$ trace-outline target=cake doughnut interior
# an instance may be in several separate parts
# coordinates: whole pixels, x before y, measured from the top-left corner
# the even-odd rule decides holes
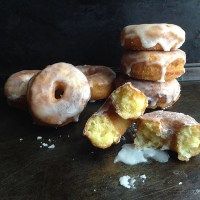
[[[184,161],[188,161],[191,157],[196,155],[200,153],[200,124],[196,120],[189,116],[182,113],[173,112],[165,111],[156,111],[149,113],[147,113],[140,117],[137,122],[137,130],[136,137],[133,143],[138,147],[152,147],[156,148],[169,149],[178,153],[178,159]]]
[[[139,116],[143,114],[147,106],[148,105],[146,96],[139,90],[133,86],[130,82],[128,82],[118,88],[114,91],[113,92],[110,97],[113,105],[115,107],[116,111],[116,113],[125,119],[135,119],[139,117]]]
[[[127,129],[131,124],[139,115],[143,114],[147,105],[147,99],[145,95],[141,92],[133,87],[130,83],[127,83],[113,91],[108,99],[100,109],[89,118],[85,126],[83,134],[90,140],[93,145],[99,148],[103,148],[104,149],[110,147],[114,143],[119,143],[121,136],[125,133]]]

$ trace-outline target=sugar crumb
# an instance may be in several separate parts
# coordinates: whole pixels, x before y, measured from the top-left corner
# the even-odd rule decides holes
[[[20,142],[23,141],[23,138],[20,138],[19,140]]]
[[[37,136],[37,140],[41,140],[42,138],[42,136]]]
[[[121,185],[129,189],[130,189],[131,185],[130,187],[129,181],[131,177],[127,175],[125,176],[123,176],[119,178],[120,185]]]
[[[131,189],[129,188],[134,188],[135,190],[135,185],[134,185],[136,181],[137,180],[133,177],[131,177],[127,175],[123,176],[119,178],[120,185],[124,186],[126,188]]]
[[[182,185],[182,182],[179,182],[179,185]]]
[[[53,144],[47,147],[50,149],[54,149],[55,147],[55,145]]]
[[[51,139],[48,139],[49,142],[51,142]]]
[[[42,146],[47,147],[48,147],[48,144],[46,143],[42,143]]]

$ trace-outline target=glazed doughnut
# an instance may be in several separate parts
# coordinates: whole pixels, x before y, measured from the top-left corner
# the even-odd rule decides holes
[[[78,121],[78,117],[83,110],[90,98],[90,89],[88,81],[85,75],[79,70],[70,64],[64,63],[56,63],[48,66],[43,70],[36,76],[31,80],[28,89],[28,103],[33,117],[39,124],[43,125],[58,126],[62,126],[74,121]]]
[[[135,87],[145,94],[147,96],[148,100],[148,108],[153,109],[158,108],[165,109],[171,106],[179,99],[180,95],[180,85],[178,81],[176,79],[169,81],[161,83],[160,82],[146,81],[135,80],[127,76],[123,76],[121,75],[117,77],[115,81],[116,87],[118,87],[121,85],[122,85],[127,82],[131,82],[133,85]]]
[[[156,148],[169,149],[178,153],[178,159],[184,161],[188,161],[191,157],[200,154],[200,124],[196,120],[189,116],[181,113],[165,111],[155,111],[150,113],[147,113],[140,117],[137,122],[137,130],[136,137],[134,142],[137,147],[152,147]]]
[[[91,100],[93,100],[93,101],[107,98],[113,90],[114,88],[114,81],[116,76],[115,72],[111,69],[107,67],[103,66],[97,66],[85,65],[83,66],[77,66],[78,69],[81,70],[82,73],[84,73],[88,80],[91,90]]]
[[[137,89],[133,87],[131,83],[126,83],[118,88],[112,92],[110,96],[101,108],[89,118],[85,126],[83,134],[89,139],[94,146],[104,149],[110,147],[114,143],[118,143],[121,137],[126,131],[133,121],[141,115],[143,114],[147,106],[147,98],[142,92]]]
[[[185,40],[185,31],[180,27],[176,25],[172,24],[166,24],[162,23],[164,24],[146,24],[134,25],[126,26],[123,30],[121,34],[121,44],[125,49],[136,50],[140,50],[138,51],[145,50],[168,51],[175,50],[181,47]]]
[[[4,89],[5,97],[6,95],[9,104],[20,108],[26,108],[27,103],[27,99],[26,96],[28,83],[31,78],[41,70],[24,70],[16,73],[15,73],[8,78],[5,84]]]
[[[145,80],[156,81],[163,82],[175,79],[179,77],[183,74],[184,74],[185,70],[184,66],[186,61],[186,55],[184,51],[180,50],[176,50],[176,51],[167,52],[159,51],[149,51],[133,52],[129,51],[124,53],[121,61],[122,67],[122,69],[127,75],[136,79]]]

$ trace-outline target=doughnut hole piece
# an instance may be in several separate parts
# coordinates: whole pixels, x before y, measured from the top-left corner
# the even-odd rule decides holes
[[[134,143],[136,147],[149,147],[167,149],[177,152],[179,160],[184,161],[189,161],[190,158],[199,154],[200,154],[200,126],[196,120],[189,116],[185,114],[166,111],[156,111],[151,113],[147,113],[139,118],[137,121],[137,129],[136,138],[134,139]],[[146,119],[151,117],[153,119]]]
[[[133,86],[129,81],[122,86],[121,86],[112,93],[110,98],[111,98],[113,105],[115,108],[118,115],[125,119],[136,119],[141,115],[143,114],[145,110],[148,105],[148,102],[147,98],[141,91],[134,87]]]
[[[90,140],[93,145],[99,148],[104,149],[109,147],[113,144],[115,144],[119,142],[122,135],[126,132],[127,128],[131,125],[133,121],[131,120],[127,120],[120,117],[115,111],[110,101],[107,101],[99,111],[91,116],[88,120],[84,129],[84,135]],[[104,108],[106,107],[107,109]]]
[[[178,132],[177,139],[177,145],[178,159],[184,161],[189,161],[190,158],[199,154],[200,152],[200,125],[194,125],[190,126],[185,126]]]

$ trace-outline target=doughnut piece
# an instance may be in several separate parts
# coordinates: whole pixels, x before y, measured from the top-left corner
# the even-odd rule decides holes
[[[137,130],[136,137],[134,142],[137,147],[152,147],[156,148],[169,149],[178,153],[178,159],[184,161],[188,161],[191,157],[200,154],[200,124],[196,120],[189,116],[181,113],[165,111],[155,111],[150,113],[147,113],[140,117],[137,122]]]
[[[135,80],[127,76],[121,75],[117,77],[115,81],[116,87],[118,87],[121,85],[122,85],[127,82],[131,82],[133,86],[140,90],[142,92],[147,96],[148,100],[148,108],[153,109],[160,108],[165,109],[171,106],[179,99],[180,95],[180,85],[178,81],[176,79],[162,83],[158,82],[149,81],[145,81]]]
[[[78,116],[83,110],[90,98],[90,89],[88,81],[85,75],[79,70],[72,65],[67,63],[56,63],[48,66],[30,81],[28,92],[28,101],[30,108],[30,110],[34,118],[39,124],[43,125],[58,126],[62,126],[74,121],[78,121]]]
[[[184,66],[186,62],[186,55],[184,51],[180,50],[176,50],[176,51],[167,52],[157,51],[149,51],[133,52],[129,51],[124,53],[122,57],[121,63],[122,65],[122,69],[127,75],[136,79],[162,82],[169,81],[175,79],[179,77],[185,73],[185,69]]]
[[[7,80],[4,87],[4,93],[7,98],[9,104],[16,107],[21,108],[25,108],[27,104],[27,100],[26,96],[28,84],[29,80],[36,74],[40,72],[40,70],[24,70],[13,74]]]
[[[78,69],[83,73],[84,73],[88,80],[90,86],[91,92],[91,100],[93,101],[97,100],[106,99],[114,89],[114,81],[116,77],[116,76],[115,72],[111,69],[107,67],[103,66],[95,66],[89,65],[86,65],[82,66],[77,66]]]
[[[131,83],[127,83],[113,91],[110,96],[101,108],[89,118],[85,126],[83,133],[91,142],[96,147],[104,149],[110,147],[114,143],[118,143],[121,137],[126,131],[133,121],[141,115],[143,114],[147,106],[147,99],[145,95],[140,91],[132,86]]]
[[[185,40],[185,32],[182,28],[178,26],[173,24],[168,24],[163,23],[159,24],[148,24],[132,25],[126,26],[123,30],[121,34],[121,44],[125,49],[134,50],[140,50],[138,51],[145,50],[166,51],[176,50],[177,49],[181,47]]]

